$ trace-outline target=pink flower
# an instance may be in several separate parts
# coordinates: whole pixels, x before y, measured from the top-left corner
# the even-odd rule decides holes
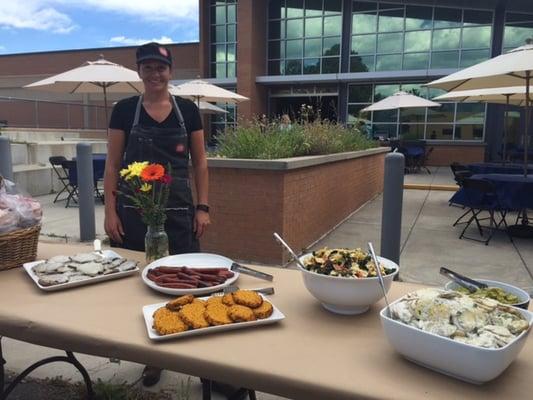
[[[164,184],[168,184],[170,183],[172,179],[170,175],[168,174],[164,174],[159,180],[160,182]]]

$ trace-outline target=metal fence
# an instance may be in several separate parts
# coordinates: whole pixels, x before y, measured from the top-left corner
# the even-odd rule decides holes
[[[26,128],[51,128],[74,129],[106,129],[107,125],[104,106],[93,102],[89,103],[53,101],[0,96],[0,127],[4,126]]]

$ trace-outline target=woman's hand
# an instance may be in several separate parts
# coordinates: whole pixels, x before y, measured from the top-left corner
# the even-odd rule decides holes
[[[197,210],[195,214],[194,226],[194,230],[196,235],[196,238],[199,239],[204,233],[207,227],[210,223],[209,213],[205,212],[206,211]]]
[[[122,224],[116,212],[117,211],[107,211],[106,209],[104,225],[107,234],[111,240],[117,243],[123,243],[122,237],[124,234]]]

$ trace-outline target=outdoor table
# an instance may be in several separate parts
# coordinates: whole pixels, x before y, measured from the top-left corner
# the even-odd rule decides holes
[[[523,174],[524,168],[522,164],[514,163],[510,164],[510,163],[505,164],[499,163],[472,163],[465,166],[474,174]],[[529,164],[528,169],[528,173],[533,174],[533,165]]]
[[[131,361],[233,384],[296,399],[446,399],[454,398],[481,399],[527,399],[533,392],[533,341],[529,339],[518,358],[498,379],[481,386],[472,385],[423,368],[404,359],[389,345],[382,330],[378,312],[384,305],[384,300],[372,306],[368,312],[358,316],[340,316],[327,311],[305,290],[299,270],[254,267],[274,275],[276,293],[270,300],[285,314],[286,319],[276,324],[155,343],[149,340],[141,310],[143,305],[165,301],[171,298],[147,287],[138,275],[67,290],[47,293],[40,290],[21,268],[1,272],[0,309],[0,335],[35,344],[82,353]],[[39,243],[39,258],[87,251],[87,246]],[[413,284],[394,282],[389,293],[391,301],[422,286]],[[266,283],[242,274],[238,281],[241,288],[264,287]],[[143,253],[118,250],[123,256],[142,260]],[[6,361],[9,367],[9,354],[5,354]]]

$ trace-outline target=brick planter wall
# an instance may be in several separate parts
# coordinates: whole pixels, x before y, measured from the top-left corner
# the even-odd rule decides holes
[[[363,151],[319,156],[267,161],[259,160],[209,159],[211,224],[201,243],[203,251],[221,254],[237,260],[267,264],[282,264],[288,261],[287,255],[273,239],[272,233],[277,232],[297,251],[310,245],[326,233],[363,204],[382,191],[383,182],[384,158],[389,148],[379,148]]]

